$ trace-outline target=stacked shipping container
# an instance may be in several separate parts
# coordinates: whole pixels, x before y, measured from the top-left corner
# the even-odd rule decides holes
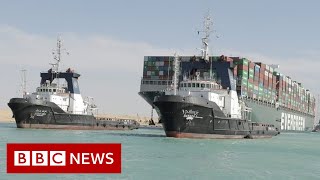
[[[248,81],[249,75],[249,64],[247,59],[243,58],[244,59],[238,59],[233,63],[236,65],[234,69],[237,69],[237,90],[241,96],[248,96],[249,94],[248,88],[250,87],[249,84],[249,79]]]
[[[271,67],[267,65],[260,62],[252,62],[246,58],[242,58],[234,57],[233,63],[236,65],[233,72],[238,71],[233,75],[238,78],[237,84],[237,88],[238,94],[257,100],[268,103],[273,104],[277,103],[281,106],[287,108],[297,111],[313,115],[315,115],[315,98],[309,91],[302,87],[301,83],[295,82],[289,77],[284,75],[277,72]]]
[[[145,56],[144,59],[144,64],[143,77],[144,79],[153,80],[170,80],[173,74],[173,57],[166,56],[162,57],[154,56]]]
[[[288,108],[297,111],[313,115],[315,115],[315,98],[309,91],[302,87],[301,83],[295,82],[289,77],[283,75],[279,73],[275,72],[273,68],[269,66],[262,63],[253,63],[246,59],[234,58],[236,66],[234,69],[237,69],[237,74],[233,74],[238,78],[238,84],[237,90],[242,96],[246,96],[257,100],[257,99],[265,102],[274,104],[278,102],[280,106]]]
[[[237,91],[239,95],[251,98],[257,101],[273,104],[279,103],[280,106],[308,114],[315,115],[315,97],[299,83],[294,81],[289,77],[277,72],[275,72],[273,68],[260,62],[252,62],[246,58],[232,57],[233,58],[222,56],[218,57],[213,55],[209,60],[216,61],[220,60],[224,61],[233,62],[233,73],[237,80]],[[173,65],[174,57],[170,56],[165,56],[161,57],[157,56],[145,56],[144,62],[143,79],[148,80],[171,80],[173,75]],[[181,62],[195,61],[195,57],[186,56],[184,57],[180,57]]]

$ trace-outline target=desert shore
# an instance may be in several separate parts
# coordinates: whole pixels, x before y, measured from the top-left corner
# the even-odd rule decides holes
[[[8,109],[0,109],[0,122],[15,122],[14,119],[13,117],[12,119],[12,114],[10,110]]]

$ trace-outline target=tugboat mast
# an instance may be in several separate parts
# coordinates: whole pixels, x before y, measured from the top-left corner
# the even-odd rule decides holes
[[[55,62],[56,61],[55,63],[51,63],[51,64],[53,67],[52,71],[53,70],[55,72],[59,72],[59,68],[61,60],[62,52],[67,50],[64,48],[62,48],[63,46],[62,40],[60,36],[58,36],[57,41],[57,46],[55,50],[54,49],[52,53],[54,57]],[[70,55],[68,54],[70,53],[66,52],[67,55]]]
[[[22,97],[24,98],[27,94],[27,86],[26,88],[27,85],[26,80],[27,82],[26,78],[26,74],[27,70],[26,69],[22,69],[21,72],[21,76],[22,82],[21,86],[22,90]]]
[[[211,32],[211,27],[213,24],[211,17],[208,14],[205,18],[204,22],[203,26],[204,24],[203,30],[201,31],[198,31],[198,35],[201,32],[205,33],[204,34],[204,38],[203,36],[202,41],[203,46],[201,50],[202,52],[202,58],[207,61],[209,61],[209,37],[212,31]]]
[[[173,85],[174,95],[177,95],[177,91],[179,78],[179,72],[180,74],[179,69],[180,69],[179,62],[179,57],[175,52],[174,59],[174,72],[173,81]]]

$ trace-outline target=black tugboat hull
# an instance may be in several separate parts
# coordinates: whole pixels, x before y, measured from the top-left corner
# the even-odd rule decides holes
[[[82,115],[66,113],[59,107],[55,104],[51,102],[39,100],[35,100],[20,98],[12,98],[8,104],[12,111],[16,122],[17,128],[28,128],[51,129],[85,129],[118,130],[127,130],[136,129],[140,126],[136,121],[130,120],[123,120],[119,121],[109,120],[103,120],[97,119],[92,115]]]
[[[180,138],[199,138],[230,139],[237,138],[235,139],[246,138],[270,138],[278,134],[278,131],[271,125],[254,123],[239,119],[227,118],[216,104],[202,98],[174,96],[165,95],[158,97],[153,104],[160,110],[160,116],[166,136]]]

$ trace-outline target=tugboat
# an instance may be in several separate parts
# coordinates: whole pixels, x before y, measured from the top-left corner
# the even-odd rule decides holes
[[[36,92],[29,94],[25,92],[22,98],[11,98],[8,105],[11,109],[16,122],[17,128],[30,128],[53,129],[92,129],[115,130],[130,130],[139,128],[139,124],[137,121],[129,119],[123,119],[97,118],[94,116],[97,112],[97,107],[89,100],[85,101],[81,96],[78,81],[80,75],[69,68],[64,72],[59,72],[59,65],[61,60],[62,46],[62,40],[58,37],[57,44],[57,50],[53,53],[55,56],[54,58],[56,62],[52,64],[52,68],[45,72],[41,73],[41,78],[40,87],[36,87]],[[61,79],[67,83],[64,85],[59,83]]]
[[[210,22],[205,22],[206,27],[205,32],[206,36],[202,40],[204,46],[202,50],[202,58],[195,61],[200,61],[204,64],[210,63],[210,71],[199,66],[195,67],[191,67],[191,71],[184,74],[180,75],[179,57],[175,54],[173,84],[171,88],[165,91],[165,94],[156,97],[153,104],[160,114],[159,116],[167,137],[184,138],[269,138],[279,134],[278,129],[273,124],[257,123],[251,121],[251,115],[252,109],[247,107],[243,101],[238,96],[235,85],[230,88],[223,88],[218,79],[213,76],[215,73],[212,67],[212,62],[209,61],[208,54],[208,41],[210,29]],[[206,17],[206,21],[210,21],[210,17]]]

